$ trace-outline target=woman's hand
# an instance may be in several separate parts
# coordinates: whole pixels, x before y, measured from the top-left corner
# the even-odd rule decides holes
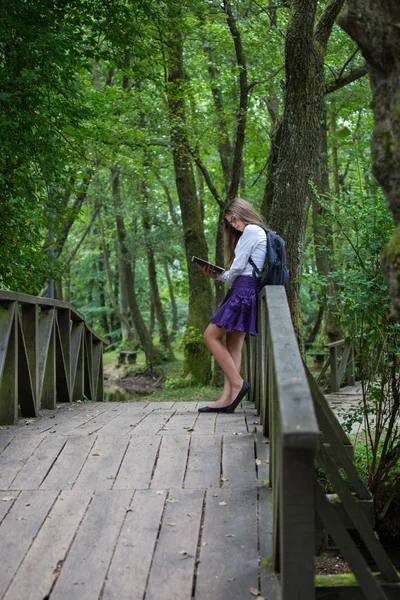
[[[203,266],[197,263],[196,263],[199,269],[206,275],[215,280],[217,279],[217,274],[215,273],[210,265],[205,265]]]

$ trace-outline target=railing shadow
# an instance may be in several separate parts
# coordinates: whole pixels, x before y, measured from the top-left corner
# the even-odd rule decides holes
[[[96,401],[103,401],[103,347],[109,343],[94,333],[86,323],[83,316],[68,303],[55,300],[0,290],[0,424],[13,424],[17,422],[19,409],[22,417],[36,417],[40,408],[52,409],[56,407],[56,402],[68,402],[86,399]]]

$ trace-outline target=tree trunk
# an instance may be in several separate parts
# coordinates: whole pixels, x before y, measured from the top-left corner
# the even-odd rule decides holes
[[[170,335],[171,342],[175,339],[178,329],[178,312],[176,300],[172,281],[167,260],[164,257],[163,264],[165,275],[167,282],[169,292],[172,316],[172,321]]]
[[[167,61],[166,68],[166,94],[168,103],[172,149],[177,191],[180,204],[184,234],[184,242],[188,272],[189,290],[188,326],[185,338],[185,371],[192,373],[194,380],[205,385],[211,379],[211,361],[209,352],[201,335],[208,325],[212,299],[210,281],[191,261],[192,254],[208,259],[208,251],[203,228],[200,203],[197,196],[193,170],[190,154],[189,140],[186,126],[185,77],[183,62],[183,46],[182,35],[178,28],[181,15],[180,2],[171,0],[167,8],[170,18],[166,52]]]
[[[105,312],[102,312],[101,317],[101,324],[105,334],[108,335],[110,331],[107,315]],[[99,297],[100,305],[104,310],[106,307],[105,297],[104,290],[104,286],[101,284],[99,284]],[[98,259],[98,267],[99,277],[102,278],[104,271],[104,259],[102,254],[99,254]]]
[[[330,33],[336,17],[345,0],[329,0],[316,23],[316,0],[292,0],[290,4],[289,17],[286,35],[285,58],[286,77],[284,114],[282,119],[271,210],[270,226],[286,239],[289,269],[294,280],[289,288],[289,301],[293,322],[299,341],[302,342],[302,326],[299,297],[300,290],[301,264],[303,254],[305,230],[309,205],[312,195],[309,181],[318,181],[318,160],[320,123],[325,92],[324,57]]]
[[[156,352],[144,320],[142,316],[136,295],[134,284],[134,272],[132,267],[130,254],[126,242],[126,230],[121,210],[119,179],[120,173],[118,166],[111,169],[112,175],[112,185],[113,197],[117,230],[118,248],[121,255],[121,264],[122,272],[126,285],[128,302],[131,318],[145,354],[147,366],[151,369],[157,359]]]
[[[174,360],[174,355],[168,333],[167,322],[158,287],[156,265],[153,248],[150,239],[151,227],[149,217],[145,216],[143,219],[143,228],[146,235],[145,244],[147,259],[151,300],[157,320],[161,345],[164,349],[166,351],[168,360]],[[145,196],[147,196],[147,189],[144,189]]]
[[[134,334],[130,325],[129,313],[128,296],[126,282],[124,274],[123,260],[119,251],[118,254],[118,262],[119,270],[118,268],[119,278],[119,301],[120,311],[124,318],[121,322],[122,343],[126,345],[127,344],[133,344]]]
[[[336,114],[335,102],[334,102],[333,98],[330,103],[329,112],[330,131],[331,137],[332,173],[333,189],[333,193],[336,198],[340,198],[340,179],[339,174],[338,151],[337,135]]]
[[[64,273],[63,284],[64,282],[64,292],[63,296],[65,302],[70,302],[71,294],[70,296],[71,288],[71,278],[70,267],[68,264],[68,266]]]
[[[110,302],[112,308],[114,312],[112,316],[117,318],[121,321],[125,320],[126,327],[129,327],[129,323],[124,315],[122,315],[119,309],[113,289],[113,275],[110,264],[110,252],[105,240],[104,231],[101,215],[99,214],[98,218],[102,249],[103,250],[104,268],[106,280],[106,287]],[[112,328],[114,330],[116,324],[112,317]]]
[[[149,327],[149,332],[151,337],[153,338],[154,333],[156,316],[155,313],[154,303],[153,303],[151,294],[150,292],[150,297],[149,304],[150,308]]]
[[[390,242],[383,251],[381,261],[392,302],[392,317],[400,322],[400,125],[400,57],[399,5],[398,0],[387,0],[380,2],[373,0],[348,0],[346,13],[340,18],[340,25],[358,44],[367,63],[373,97],[372,105],[375,121],[372,143],[373,172],[385,192],[393,215],[396,228]]]
[[[58,237],[54,246],[55,255],[58,256],[60,255],[67,239],[72,226],[74,223],[87,197],[88,189],[93,176],[94,170],[89,168],[83,178],[80,187],[80,191],[71,208],[71,215],[67,222],[64,226]]]
[[[325,330],[329,343],[341,339],[341,328],[335,321],[336,303],[337,291],[333,282],[330,276],[330,272],[334,270],[334,254],[333,233],[331,225],[328,220],[327,211],[313,194],[312,201],[313,227],[315,255],[317,270],[321,278],[327,283],[323,295],[322,304],[325,311]],[[330,192],[329,175],[327,133],[326,112],[324,109],[320,132],[319,175],[317,188],[320,196],[326,200],[328,200]],[[329,304],[327,301],[328,296],[330,300]]]
[[[217,77],[218,71],[215,66],[216,62],[214,53],[208,43],[204,43],[203,47],[208,59],[208,70],[210,81],[211,90],[213,98],[217,123],[219,132],[219,137],[216,145],[219,154],[225,190],[225,195],[227,195],[231,178],[231,171],[232,149],[229,137],[228,127],[225,116],[221,89],[217,82]]]

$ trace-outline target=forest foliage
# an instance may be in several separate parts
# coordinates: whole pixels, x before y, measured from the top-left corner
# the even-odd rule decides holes
[[[281,125],[295,113],[287,98],[296,70],[288,48],[287,29],[296,34],[296,22],[288,4],[266,5],[250,0],[227,1],[139,2],[67,0],[56,3],[17,0],[1,9],[0,19],[2,146],[0,171],[2,196],[0,285],[4,288],[35,294],[48,294],[48,281],[54,279],[57,297],[72,302],[113,345],[144,348],[149,364],[172,353],[171,340],[180,340],[198,358],[202,352],[201,332],[223,291],[218,283],[214,290],[190,264],[191,248],[198,248],[211,259],[221,263],[220,213],[232,194],[244,196],[262,211],[268,224],[287,237],[302,323],[297,328],[300,340],[320,345],[343,336],[359,335],[360,315],[389,311],[387,290],[379,267],[379,256],[394,227],[382,193],[371,174],[370,136],[373,125],[370,90],[363,59],[351,38],[338,27],[328,11],[340,12],[344,2],[319,1],[315,13],[309,15],[310,30],[319,44],[323,71],[317,72],[322,105],[313,118],[324,123],[311,151],[318,159],[304,169],[301,160],[293,172],[302,172],[302,185],[308,186],[299,210],[306,220],[302,234],[294,196],[289,198],[284,213],[268,205],[269,188],[277,170],[273,160]],[[193,375],[204,382],[212,376],[209,360],[204,354],[199,371]],[[294,137],[295,151],[306,156],[310,150]],[[277,156],[278,165],[284,161],[285,141]]]
[[[344,338],[351,340],[357,349],[357,367],[365,392],[361,416],[399,415],[399,326],[390,317],[390,300],[380,265],[380,256],[394,230],[394,222],[382,191],[373,176],[370,141],[373,124],[370,89],[365,62],[355,42],[336,24],[345,0],[274,4],[248,0],[159,0],[66,0],[50,3],[45,0],[15,0],[0,7],[0,101],[2,146],[0,156],[0,287],[34,295],[47,295],[54,285],[56,297],[74,304],[98,333],[108,338],[112,347],[144,350],[147,366],[172,358],[179,344],[185,350],[186,370],[195,382],[210,383],[213,367],[201,336],[210,314],[225,292],[219,282],[214,286],[189,262],[193,253],[223,263],[221,228],[224,205],[235,196],[245,197],[261,211],[268,225],[286,238],[292,275],[289,300],[299,343],[321,349],[326,342]],[[377,436],[369,432],[369,485],[382,490],[390,483],[390,468],[400,456],[399,434],[393,422],[375,420],[380,429]]]

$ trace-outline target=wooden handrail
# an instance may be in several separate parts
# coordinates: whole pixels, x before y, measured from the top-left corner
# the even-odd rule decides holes
[[[347,381],[348,385],[354,385],[355,381],[354,348],[348,340],[342,339],[324,345],[329,351],[329,355],[317,378],[317,384],[321,381],[328,368],[330,368],[330,392],[334,393],[339,391],[347,367],[348,369],[348,374]],[[343,350],[341,356],[339,356],[339,350]]]
[[[108,341],[97,335],[86,323],[83,316],[68,303],[56,300],[0,290],[0,424],[13,424],[17,423],[19,407],[23,417],[36,417],[40,408],[55,408],[57,402],[70,402],[86,398],[95,401],[103,401],[103,346],[108,345]]]
[[[85,321],[85,319],[83,315],[69,303],[62,301],[50,298],[33,296],[21,293],[2,290],[0,290],[0,302],[3,303],[9,301],[16,301],[20,305],[35,305],[41,307],[49,307],[69,309],[71,312],[71,319],[74,321],[83,321],[87,330],[91,332],[95,339],[102,341],[105,346],[109,345],[109,341],[95,333]]]
[[[270,437],[270,483],[273,493],[274,526],[273,531],[273,566],[280,574],[282,599],[289,600],[300,598],[315,599],[314,570],[315,542],[315,459],[320,437],[320,432],[315,414],[313,401],[293,328],[284,288],[280,286],[266,286],[260,295],[258,308],[259,336],[250,340],[248,373],[253,373],[253,398],[262,418],[264,433]]]
[[[270,437],[270,483],[273,500],[272,563],[274,570],[280,573],[280,590],[276,597],[283,600],[314,599],[321,597],[333,597],[339,600],[356,597],[370,600],[400,597],[400,578],[373,530],[372,498],[353,463],[350,442],[330,408],[325,396],[301,358],[291,320],[284,288],[279,286],[265,286],[259,299],[258,312],[259,337],[247,339],[246,376],[252,385],[251,397],[261,416],[264,433]],[[317,521],[330,534],[355,575],[360,587],[331,586],[317,587],[314,578],[314,565],[317,534],[316,525]],[[348,533],[348,529],[357,530],[381,573],[383,583],[378,581]],[[317,480],[316,466],[323,469],[336,493],[334,500],[332,494],[327,494]],[[340,343],[336,341],[333,346],[336,350]]]

